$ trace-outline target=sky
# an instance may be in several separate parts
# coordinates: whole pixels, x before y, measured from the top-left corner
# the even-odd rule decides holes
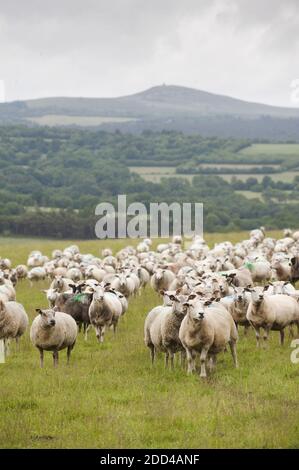
[[[8,101],[53,96],[78,96],[101,97],[128,95],[162,83],[186,86],[248,100],[284,106],[299,106],[294,97],[299,87],[299,0],[96,0],[0,0],[0,101]]]

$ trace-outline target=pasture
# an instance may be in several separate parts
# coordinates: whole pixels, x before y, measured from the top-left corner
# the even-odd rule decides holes
[[[123,117],[93,116],[78,116],[47,114],[49,115],[45,115],[36,117],[29,117],[25,119],[36,124],[48,126],[68,126],[72,125],[85,126],[98,126],[102,124],[109,123],[122,123],[132,121],[138,121],[135,118]]]
[[[13,343],[6,363],[0,365],[0,448],[290,448],[299,447],[299,418],[298,395],[299,365],[290,362],[290,339],[280,348],[277,333],[272,331],[268,350],[256,349],[253,331],[245,339],[241,330],[238,346],[240,368],[234,370],[230,353],[221,354],[216,371],[205,381],[195,375],[189,378],[177,363],[174,371],[164,369],[163,357],[151,368],[148,351],[143,342],[143,326],[145,316],[152,307],[161,303],[158,297],[148,286],[143,293],[130,301],[129,310],[121,321],[115,338],[110,331],[100,346],[92,329],[86,343],[81,333],[73,352],[70,366],[66,365],[65,351],[61,352],[59,368],[53,370],[51,353],[46,353],[44,370],[39,368],[39,355],[29,341],[29,330],[21,340],[21,352],[16,354]],[[25,262],[30,251],[37,248],[49,256],[53,248],[63,248],[74,242],[33,239],[2,239],[0,241],[0,256],[12,258],[13,264]],[[23,303],[32,322],[37,307],[46,307],[47,303],[41,289],[49,284],[41,282],[31,288],[27,280],[17,284],[17,300]],[[112,241],[94,241],[75,241],[83,252],[98,254],[100,249],[109,245],[115,252],[128,243],[124,240]],[[247,237],[247,233],[207,234],[206,239],[210,245],[228,239],[234,243]],[[281,237],[281,232],[269,232],[268,236]]]

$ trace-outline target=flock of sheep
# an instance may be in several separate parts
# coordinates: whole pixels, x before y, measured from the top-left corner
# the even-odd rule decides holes
[[[100,257],[81,253],[75,244],[63,250],[54,250],[50,259],[39,251],[30,252],[26,265],[18,265],[13,270],[9,259],[0,259],[0,336],[8,350],[9,339],[15,338],[17,343],[28,327],[28,317],[22,305],[16,301],[16,283],[27,277],[31,285],[36,281],[48,279],[50,283],[49,288],[44,290],[49,308],[38,309],[30,330],[30,339],[40,352],[40,362],[43,367],[44,351],[52,351],[55,367],[58,363],[58,352],[66,347],[68,361],[78,334],[82,330],[87,341],[90,327],[94,328],[98,341],[103,342],[106,329],[112,328],[115,332],[119,321],[128,309],[130,298],[142,294],[142,289],[148,285],[161,295],[161,304],[151,310],[146,317],[144,327],[144,339],[153,363],[157,352],[165,353],[165,365],[173,367],[175,354],[179,352],[182,367],[187,363],[188,374],[196,370],[196,356],[200,356],[200,376],[204,378],[215,365],[217,354],[229,347],[236,368],[238,364],[236,347],[239,327],[243,326],[245,335],[253,327],[259,346],[262,329],[265,342],[271,330],[280,331],[280,343],[284,343],[284,329],[289,326],[290,335],[294,335],[293,325],[297,325],[297,334],[299,334],[299,293],[294,286],[299,277],[299,233],[286,230],[283,238],[278,240],[266,236],[262,227],[250,232],[250,238],[234,245],[227,241],[217,244],[211,250],[202,238],[197,236],[184,249],[184,242],[181,237],[173,237],[172,242],[158,245],[156,250],[152,250],[152,242],[149,238],[142,241],[135,247],[127,246],[114,255],[109,248],[103,250]]]

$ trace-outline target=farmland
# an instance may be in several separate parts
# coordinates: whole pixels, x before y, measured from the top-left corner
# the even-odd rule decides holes
[[[54,370],[49,352],[43,370],[39,369],[38,353],[30,344],[28,332],[21,342],[21,352],[16,354],[13,347],[6,363],[0,365],[0,446],[16,448],[93,448],[97,447],[108,448],[202,448],[253,447],[263,448],[298,447],[299,437],[298,383],[299,366],[290,362],[290,340],[281,348],[278,344],[278,333],[272,333],[268,350],[256,350],[253,332],[245,339],[241,331],[238,345],[240,368],[234,370],[230,354],[222,354],[215,372],[206,382],[195,376],[189,377],[177,364],[174,371],[165,370],[161,356],[153,369],[150,365],[148,352],[143,343],[143,324],[146,313],[161,301],[149,286],[141,295],[131,300],[129,310],[121,322],[116,338],[109,332],[104,344],[99,345],[92,330],[86,343],[80,334],[69,366],[65,366],[65,354],[61,353],[59,368]],[[39,249],[48,256],[54,248],[63,248],[74,242],[36,239],[11,239],[1,238],[0,251],[2,257],[10,257],[14,264],[26,261],[29,251]],[[43,281],[31,288],[26,280],[17,285],[17,299],[24,304],[31,320],[35,314],[34,308],[46,306],[45,297],[40,290],[47,285]],[[75,241],[82,251],[96,254],[105,246],[110,246],[115,251],[128,243],[123,240],[105,242],[95,241]],[[217,233],[206,236],[209,245],[227,239],[235,242],[246,237],[248,233]],[[269,232],[269,236],[280,237],[282,232]]]

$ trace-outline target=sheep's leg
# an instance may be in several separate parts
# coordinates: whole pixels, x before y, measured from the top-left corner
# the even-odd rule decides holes
[[[167,369],[168,368],[169,358],[169,352],[167,351],[165,355],[165,368]]]
[[[284,330],[280,330],[280,345],[283,346],[284,344],[284,340],[285,334]]]
[[[267,347],[269,334],[270,330],[270,328],[264,328],[264,334],[263,336],[265,349]]]
[[[174,368],[174,353],[172,352],[170,352],[170,366],[173,371]]]
[[[294,337],[294,331],[292,323],[290,326],[289,324],[289,336],[292,340]]]
[[[6,356],[10,355],[10,339],[6,339],[5,341],[4,339],[5,356]]]
[[[245,325],[244,328],[244,336],[247,337],[248,336],[249,328],[250,330],[250,325]]]
[[[81,333],[82,328],[82,324],[80,321],[78,324],[78,332]]]
[[[183,369],[185,367],[186,357],[186,353],[185,351],[181,351],[180,356],[180,364]]]
[[[193,351],[188,349],[186,349],[187,361],[188,366],[187,368],[187,372],[188,374],[192,374],[192,373],[195,369],[195,355]]]
[[[238,367],[238,363],[236,347],[236,342],[234,341],[230,341],[229,344],[231,352],[233,359],[234,364],[237,369]]]
[[[40,367],[43,368],[44,364],[44,353],[43,349],[39,348],[40,358]]]
[[[259,347],[260,347],[260,327],[254,327],[256,338],[256,346]]]
[[[17,336],[15,339],[16,343],[16,352],[20,352],[20,344],[19,339],[21,339]]]
[[[84,338],[86,342],[88,339],[88,332],[90,328],[91,325],[87,325],[87,327],[85,323],[85,327]]]
[[[69,365],[70,361],[71,352],[73,348],[73,344],[72,346],[68,346],[67,351],[67,365]]]
[[[53,362],[55,369],[58,365],[58,351],[54,351],[53,354]]]
[[[153,345],[149,345],[150,351],[151,364],[153,365],[154,364],[155,356],[155,349]]]
[[[201,368],[200,377],[205,378],[207,377],[206,368],[206,362],[208,353],[208,349],[207,348],[203,348],[201,352],[200,357]]]
[[[114,337],[116,334],[117,324],[115,323],[114,322],[113,327]]]

